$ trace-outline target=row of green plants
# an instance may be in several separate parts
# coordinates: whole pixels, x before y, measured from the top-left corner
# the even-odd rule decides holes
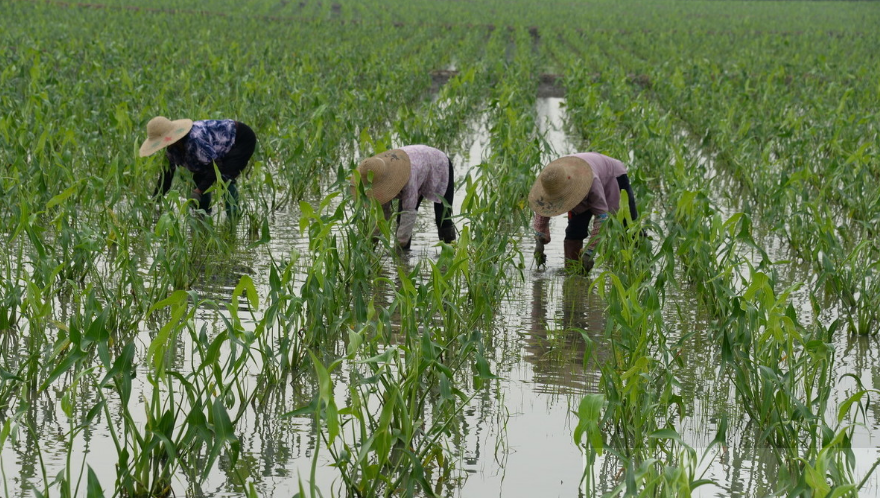
[[[466,479],[460,462],[466,429],[463,412],[478,394],[502,385],[497,368],[513,353],[496,332],[498,305],[521,283],[527,264],[521,244],[529,222],[525,195],[550,148],[538,132],[534,109],[539,73],[563,72],[570,129],[590,149],[628,159],[644,220],[636,224],[622,215],[608,224],[594,285],[608,305],[608,326],[601,345],[588,338],[588,363],[599,370],[601,393],[584,397],[574,437],[588,455],[587,486],[600,493],[679,496],[707,483],[697,470],[702,458],[678,428],[699,400],[682,383],[685,344],[698,338],[671,333],[663,314],[675,292],[693,292],[712,321],[708,333],[732,390],[712,389],[710,402],[721,418],[747,417],[784,472],[776,492],[817,495],[855,493],[862,484],[853,473],[851,412],[867,392],[851,393],[833,407],[834,335],[843,325],[803,324],[767,256],[755,263],[743,257],[743,247],[764,252],[751,222],[769,228],[785,218],[786,241],[817,269],[813,301],[825,287],[850,295],[851,329],[866,333],[875,326],[871,235],[875,146],[859,138],[871,134],[871,118],[857,113],[871,100],[870,84],[835,101],[843,76],[804,84],[786,81],[815,60],[785,69],[743,69],[765,49],[795,57],[776,36],[757,37],[741,60],[721,65],[729,35],[655,38],[646,33],[551,29],[579,19],[551,20],[546,6],[524,23],[531,5],[479,4],[504,11],[496,26],[468,27],[449,5],[429,23],[398,21],[371,3],[266,5],[244,14],[231,5],[212,4],[215,15],[73,8],[11,1],[0,5],[5,19],[32,18],[27,25],[4,25],[0,131],[2,246],[10,257],[2,263],[0,328],[6,342],[0,369],[4,449],[26,441],[23,461],[44,462],[47,444],[42,435],[56,423],[33,407],[58,398],[69,464],[55,476],[43,464],[21,472],[38,495],[168,496],[179,479],[193,492],[215,472],[222,472],[234,490],[256,497],[258,475],[248,471],[241,453],[243,419],[265,409],[313,421],[312,473],[301,476],[301,495],[452,495]],[[465,148],[468,127],[484,118],[491,136],[486,159],[460,179],[459,242],[438,247],[438,259],[396,260],[389,226],[362,194],[348,195],[348,175],[358,158],[404,143],[426,142],[451,150]],[[242,188],[246,214],[241,227],[218,218],[191,217],[182,181],[166,199],[149,198],[162,160],[133,160],[147,118],[164,112],[197,117],[236,117],[258,129],[261,149]],[[109,433],[118,457],[111,484],[77,456],[78,442],[96,432]],[[269,250],[274,216],[297,216],[307,247],[278,254]],[[714,195],[731,184],[749,200],[734,216],[721,215]],[[224,261],[256,262],[255,253],[266,255],[265,282],[235,275]],[[430,70],[454,64],[459,72],[432,99]],[[814,144],[832,144],[824,154],[843,163],[829,170],[808,149]],[[316,470],[330,460],[340,479],[323,489]],[[204,275],[228,281],[229,293],[212,299]],[[694,45],[711,46],[715,57],[705,62],[682,56]],[[758,102],[790,101],[781,119],[768,116]],[[842,212],[863,225],[843,234],[834,227]],[[262,15],[291,14],[324,20],[291,24]],[[615,7],[601,15],[591,8],[584,19],[624,19]],[[778,164],[785,154],[807,167],[795,173]],[[167,35],[172,32],[211,42],[182,44]],[[844,55],[855,42],[845,37],[829,54]],[[849,194],[830,185],[860,182],[865,188]],[[787,210],[777,199],[819,200]],[[819,130],[809,120],[824,114],[835,116]],[[736,41],[746,42],[752,25],[744,22]],[[599,464],[618,476],[596,480]],[[710,166],[738,180],[725,185]],[[670,29],[664,13],[654,29]],[[716,442],[727,443],[723,421]],[[816,110],[798,110],[810,98]]]
[[[640,4],[638,10],[609,0],[598,1],[592,8],[579,8],[563,0],[551,0],[542,4],[535,4],[526,0],[483,0],[466,5],[451,3],[362,0],[264,0],[243,5],[227,1],[214,1],[206,7],[183,5],[173,1],[147,2],[140,0],[107,0],[83,3],[117,9],[137,8],[146,11],[168,11],[201,15],[209,18],[253,16],[264,19],[314,23],[330,23],[340,26],[363,24],[376,25],[397,25],[450,26],[469,25],[481,28],[529,27],[538,29],[543,36],[575,29],[590,30],[616,36],[645,31],[665,33],[698,32],[720,33],[771,32],[792,36],[818,31],[830,31],[838,35],[869,35],[880,18],[870,5],[842,2],[784,5],[758,1],[739,3],[704,1],[685,4],[669,1]]]
[[[194,482],[202,481],[226,443],[231,466],[237,463],[238,442],[233,427],[249,404],[270,397],[270,389],[252,393],[232,380],[254,373],[270,385],[279,383],[288,375],[301,376],[314,365],[318,387],[314,415],[321,421],[333,404],[325,375],[321,360],[334,358],[335,345],[341,337],[358,343],[357,335],[340,335],[346,325],[375,321],[374,303],[356,299],[370,294],[371,287],[387,278],[376,276],[378,266],[367,236],[371,223],[385,223],[368,217],[366,223],[357,223],[345,204],[335,206],[332,194],[317,207],[300,203],[302,229],[309,238],[310,269],[301,288],[296,289],[294,262],[279,262],[270,269],[269,306],[246,328],[238,320],[238,297],[247,294],[252,312],[258,309],[255,288],[243,278],[219,324],[227,333],[212,337],[205,325],[197,326],[196,311],[217,305],[197,298],[198,293],[176,290],[171,298],[162,299],[163,289],[187,289],[197,283],[196,275],[210,268],[209,258],[237,255],[235,235],[215,231],[210,219],[187,216],[187,204],[170,196],[156,222],[153,265],[144,272],[137,265],[137,236],[116,225],[111,248],[121,269],[105,270],[92,254],[103,247],[75,245],[82,253],[82,268],[74,276],[82,286],[95,276],[126,275],[135,305],[151,307],[145,315],[159,329],[148,337],[148,361],[165,356],[168,347],[188,335],[199,347],[191,362],[201,367],[192,372],[180,371],[157,360],[145,374],[152,389],[147,408],[148,426],[140,431],[126,411],[131,402],[132,336],[123,336],[119,323],[139,324],[138,309],[124,308],[125,317],[95,298],[72,309],[89,313],[105,308],[102,318],[117,312],[113,325],[104,318],[94,328],[95,333],[115,332],[107,341],[127,345],[117,358],[92,342],[70,350],[66,333],[58,336],[60,354],[47,363],[60,363],[44,382],[44,388],[62,381],[66,373],[95,369],[96,354],[112,374],[91,384],[100,388],[117,387],[119,399],[105,399],[69,432],[71,449],[78,434],[95,424],[103,408],[119,454],[116,486],[126,496],[162,496],[170,492],[171,477],[181,472]],[[447,480],[452,468],[450,455],[442,453],[441,436],[449,436],[461,410],[458,372],[474,370],[476,382],[493,378],[482,352],[483,344],[475,323],[487,323],[504,292],[470,292],[486,283],[503,289],[507,264],[523,265],[507,248],[509,235],[483,239],[472,246],[469,229],[464,228],[451,260],[400,274],[398,284],[416,294],[403,294],[381,311],[385,323],[365,328],[365,344],[356,364],[374,365],[375,386],[406,388],[406,392],[380,394],[383,402],[399,401],[400,405],[375,418],[370,407],[377,394],[364,374],[362,413],[352,408],[326,426],[351,428],[355,419],[360,420],[360,430],[377,438],[376,447],[361,446],[361,459],[345,469],[341,455],[335,453],[348,492],[378,493],[377,489],[417,486],[428,492],[425,478],[411,479],[427,456],[435,459]],[[448,129],[447,140],[452,143],[468,118],[474,100],[474,68],[450,83],[431,111],[442,118],[423,124],[431,137],[440,135],[432,126]],[[421,416],[436,389],[446,394],[436,416],[438,432],[425,439],[425,453],[410,456],[411,463],[400,464],[398,444],[410,447],[425,423]],[[364,100],[387,108],[358,109],[365,117],[357,121],[378,123],[375,129],[360,133],[363,151],[380,151],[389,136],[381,127],[395,116],[370,120],[391,108],[384,93]],[[439,372],[427,372],[429,383],[412,376],[411,386],[398,380],[404,368],[377,361],[363,363],[360,358],[382,355],[398,362],[409,360],[419,372],[425,368],[418,355],[421,347],[424,361],[435,362],[437,357],[454,359],[453,369],[438,364]],[[475,217],[497,213],[482,193],[490,190],[487,175],[467,182],[465,205]],[[31,251],[22,234],[37,248],[47,246],[37,225],[42,211],[16,225],[13,240],[22,251]],[[68,494],[78,493],[78,478],[70,472],[52,481],[44,475],[44,493],[54,486]],[[49,208],[72,206],[88,196],[70,189],[50,199]],[[427,331],[420,341],[413,333],[439,314],[446,317],[444,327]],[[43,294],[50,299],[55,283],[47,250]],[[389,456],[392,449],[397,468],[394,474],[408,483],[387,482]],[[220,368],[216,361],[237,350],[235,367]],[[10,380],[26,383],[45,374],[37,369],[29,375],[13,375]],[[122,405],[123,422],[110,422],[110,405]],[[97,493],[100,485],[92,470],[88,471],[89,493]],[[416,279],[426,272],[433,275],[435,292]],[[391,336],[391,315],[401,319],[403,331]],[[222,403],[205,399],[205,394],[214,392],[223,385]],[[306,350],[322,352],[313,364],[304,365]],[[52,305],[43,307],[47,323],[57,322]],[[478,53],[479,37],[469,37],[468,53]],[[96,288],[118,292],[112,280],[102,280]],[[27,311],[27,335],[35,325],[36,314]],[[81,229],[64,230],[66,219],[59,214],[61,232],[76,235]],[[389,310],[414,310],[410,316],[389,314]],[[334,451],[347,446],[334,447],[332,428],[326,444]],[[464,308],[473,308],[473,318],[462,317]],[[73,218],[81,228],[93,220]],[[437,298],[431,306],[423,301],[433,293]],[[77,299],[76,286],[63,287]],[[253,246],[265,243],[265,230]],[[211,455],[207,460],[198,458],[203,449]],[[6,268],[12,272],[25,266],[12,264]],[[409,426],[406,441],[398,432]],[[360,445],[364,439],[355,437],[350,444]],[[175,279],[169,283],[160,279],[163,274]],[[117,223],[117,212],[106,216]],[[311,413],[307,407],[293,413]],[[400,354],[393,354],[401,339]],[[360,349],[349,347],[352,357]],[[226,410],[237,410],[231,419]],[[395,436],[389,439],[389,423]],[[197,467],[206,473],[192,474]]]
[[[678,132],[677,119],[655,102],[644,81],[622,72],[624,64],[604,70],[621,55],[608,45],[595,59],[595,68],[602,72],[593,86],[578,86],[576,95],[569,94],[570,115],[575,129],[589,131],[585,139],[592,141],[608,139],[602,132],[623,134],[632,141],[641,179],[655,184],[669,209],[662,213],[661,236],[654,244],[660,251],[642,256],[654,265],[650,274],[655,276],[644,298],[628,297],[631,307],[653,301],[652,294],[675,282],[678,271],[685,275],[712,318],[718,357],[722,362],[721,378],[729,378],[735,389],[736,400],[730,417],[746,415],[754,426],[759,444],[767,444],[779,462],[784,478],[776,492],[825,496],[828,492],[854,494],[864,481],[858,482],[852,473],[855,463],[851,448],[854,427],[849,409],[866,394],[861,390],[841,400],[838,411],[830,407],[834,370],[833,336],[841,323],[802,325],[788,298],[796,286],[779,291],[778,273],[754,236],[749,213],[736,213],[725,220],[717,204],[715,178],[707,177],[711,149],[693,154],[690,134]],[[621,264],[619,272],[638,275],[632,248],[617,246],[606,252]],[[595,430],[601,414],[596,399],[587,397],[581,422],[584,431]],[[583,100],[585,110],[601,98],[607,104],[607,113],[578,112],[577,99]],[[756,249],[762,256],[757,267],[744,257],[743,247]],[[666,353],[663,333],[642,336],[644,341],[659,340],[656,353]],[[633,238],[624,231],[605,243]],[[722,390],[716,394],[721,401],[730,394]],[[615,269],[610,281],[620,278]],[[601,447],[597,438],[591,447]],[[728,415],[723,408],[721,420]],[[695,479],[690,485],[703,483]],[[579,43],[570,39],[564,43]]]
[[[858,42],[826,44],[806,57],[785,40],[764,36],[736,42],[747,48],[734,55],[716,39],[699,38],[700,47],[725,56],[725,64],[714,62],[721,57],[691,62],[691,69],[662,77],[652,63],[657,59],[686,61],[691,56],[684,47],[696,45],[696,37],[648,43],[640,37],[631,37],[625,51],[632,51],[636,56],[620,56],[655,83],[650,91],[682,121],[687,132],[698,138],[715,159],[716,167],[739,179],[730,196],[743,198],[742,209],[758,218],[764,230],[782,235],[798,257],[810,263],[817,277],[811,284],[817,311],[828,302],[840,303],[848,330],[862,334],[874,334],[877,328],[876,273],[877,246],[870,241],[876,231],[875,207],[880,197],[873,165],[880,144],[872,124],[877,118],[868,103],[877,96],[872,82],[875,70],[862,64],[863,60],[853,48]],[[826,34],[803,35],[810,44],[819,44],[832,37]],[[681,69],[687,65],[677,61],[674,66]],[[766,49],[773,57],[760,54]],[[709,116],[725,116],[710,121]]]

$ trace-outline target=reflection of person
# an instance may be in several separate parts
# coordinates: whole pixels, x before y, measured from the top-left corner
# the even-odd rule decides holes
[[[600,361],[609,354],[604,348],[603,332],[606,326],[605,305],[600,298],[591,292],[583,277],[574,275],[565,277],[564,281],[541,279],[534,279],[531,300],[531,331],[525,349],[527,353],[524,357],[534,364],[535,382],[547,386],[543,389],[555,392],[561,392],[573,387],[576,391],[595,391],[600,372],[592,367],[585,371],[591,360]],[[562,285],[561,302],[557,293],[547,287]],[[553,304],[559,305],[555,316],[546,316],[548,309],[554,308]]]
[[[456,239],[455,227],[451,218],[454,192],[452,162],[445,153],[435,148],[424,145],[410,145],[387,151],[364,160],[358,165],[357,170],[365,183],[367,195],[377,200],[382,206],[386,219],[390,219],[392,212],[391,200],[399,199],[399,208],[398,225],[396,234],[398,243],[402,249],[409,250],[418,209],[423,199],[428,199],[434,203],[435,219],[440,240],[449,244]]]
[[[196,185],[191,196],[197,200],[200,209],[210,212],[211,193],[206,192],[215,182],[217,178],[214,168],[215,163],[222,179],[229,183],[228,190],[230,199],[226,201],[227,214],[234,215],[238,213],[238,193],[236,185],[236,179],[247,165],[255,149],[256,137],[252,129],[243,123],[232,120],[216,120],[194,121],[189,119],[169,120],[161,115],[150,120],[147,126],[148,138],[143,143],[140,149],[140,156],[145,157],[165,148],[169,166],[161,173],[154,195],[165,194],[170,188],[176,168],[180,165],[191,171]]]
[[[549,218],[568,211],[568,223],[564,245],[566,265],[589,273],[593,265],[593,253],[602,224],[608,219],[609,213],[614,213],[619,209],[620,191],[627,190],[630,213],[634,221],[638,215],[634,197],[625,166],[621,161],[595,152],[588,152],[562,157],[551,162],[542,171],[535,182],[529,195],[529,203],[535,213],[533,225],[539,248],[550,241]],[[584,241],[589,236],[590,240],[586,249],[582,252]],[[595,217],[591,233],[589,229],[590,220]],[[543,261],[543,252],[539,251],[539,261]]]

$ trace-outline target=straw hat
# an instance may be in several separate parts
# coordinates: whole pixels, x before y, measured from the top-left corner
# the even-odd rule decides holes
[[[382,204],[386,203],[395,197],[407,183],[411,174],[411,163],[407,153],[400,149],[392,149],[364,160],[358,165],[357,169],[360,174],[362,181],[367,182],[369,178],[368,174],[372,173],[372,183],[366,185],[366,192],[369,197],[374,198]]]
[[[579,204],[588,194],[593,181],[593,170],[588,162],[575,156],[567,156],[552,161],[541,171],[530,192],[528,199],[532,210],[543,216],[552,217],[569,211]]]
[[[181,119],[172,121],[162,116],[157,116],[150,120],[147,125],[148,138],[141,145],[139,153],[140,157],[145,157],[176,142],[185,136],[191,129],[193,125],[193,121],[189,119]]]

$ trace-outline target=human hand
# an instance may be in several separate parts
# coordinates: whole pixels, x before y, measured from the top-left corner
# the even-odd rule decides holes
[[[535,252],[534,254],[537,266],[541,266],[546,264],[546,256],[544,252],[544,242],[541,236],[536,236],[536,241]]]
[[[535,255],[536,264],[538,267],[546,265],[546,255],[542,252],[537,251],[536,250]]]
[[[584,252],[581,257],[581,261],[583,268],[584,273],[589,273],[594,266],[595,262],[591,255]]]

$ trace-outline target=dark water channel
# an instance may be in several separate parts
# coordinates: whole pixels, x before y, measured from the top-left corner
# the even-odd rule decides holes
[[[534,244],[526,226],[519,245],[526,255],[525,281],[511,290],[498,313],[496,344],[502,349],[491,369],[501,380],[476,395],[465,412],[459,464],[464,473],[457,496],[470,497],[582,497],[583,456],[571,438],[578,419],[573,413],[584,394],[598,392],[599,371],[584,367],[585,335],[593,341],[597,357],[609,354],[602,338],[606,325],[605,304],[589,287],[590,278],[566,275],[563,270],[564,221],[557,219],[551,225],[553,242],[547,247],[547,268],[537,269],[530,260]],[[310,418],[281,418],[281,414],[310,401],[308,389],[293,383],[275,393],[258,409],[249,408],[237,429],[241,439],[240,469],[260,478],[254,485],[261,496],[292,496],[309,476],[315,442],[314,427]],[[717,385],[717,349],[693,295],[667,294],[664,318],[672,339],[690,335],[682,352],[687,367],[678,373],[682,391],[695,401],[675,426],[700,457],[716,433],[717,396],[728,398],[730,386]],[[753,430],[742,420],[730,420],[729,448],[711,450],[697,467],[720,485],[699,487],[698,496],[761,496],[773,490],[776,470],[773,454],[755,446]],[[209,295],[228,296],[243,273],[251,276],[261,292],[266,292],[269,264],[266,254],[300,258],[303,269],[308,263],[308,241],[299,232],[299,213],[293,209],[277,213],[270,222],[272,240],[257,253],[242,255],[229,273],[198,290]],[[874,387],[880,377],[877,340],[842,336],[836,341],[838,378],[846,372],[857,375],[867,387]],[[67,466],[67,440],[61,436],[68,428],[57,397],[34,408],[41,413],[41,446],[47,475],[53,476]],[[114,481],[117,455],[108,433],[87,431],[77,438],[72,462],[77,466],[85,455],[105,487]],[[536,109],[541,129],[553,149],[548,158],[578,151],[562,129],[564,99],[557,97],[539,98]],[[3,463],[7,484],[12,496],[32,496],[21,490],[22,481],[40,482],[40,467],[28,456],[26,436],[22,447],[3,446]],[[871,409],[865,426],[858,430],[856,477],[862,477],[877,458],[877,410]],[[439,256],[431,212],[423,207],[420,213],[409,263]],[[453,157],[459,179],[487,155],[489,138],[485,123],[477,123],[464,152]],[[241,496],[243,489],[229,468],[220,463],[200,491],[202,497]],[[326,461],[317,468],[316,480],[325,497],[339,487],[337,472]],[[614,461],[603,459],[595,468],[595,479],[612,487],[619,469]],[[796,293],[793,298],[799,310],[811,319],[830,320],[838,311],[831,308],[815,318],[807,296]],[[191,346],[183,339],[177,346],[178,367],[186,371]],[[338,400],[346,399],[347,372],[341,370],[335,377]],[[134,381],[135,398],[149,397],[152,388],[138,376]],[[787,259],[782,243],[768,239],[767,246],[779,260]],[[792,281],[808,278],[803,269],[789,264],[786,278]],[[176,496],[183,496],[188,485],[182,478],[174,484]],[[872,476],[864,495],[877,495],[878,483]],[[199,319],[216,324],[215,312],[205,311]],[[455,213],[460,212],[461,195],[456,197]],[[150,339],[146,335],[140,347],[147,348]],[[841,381],[841,386],[853,387],[852,382]]]

